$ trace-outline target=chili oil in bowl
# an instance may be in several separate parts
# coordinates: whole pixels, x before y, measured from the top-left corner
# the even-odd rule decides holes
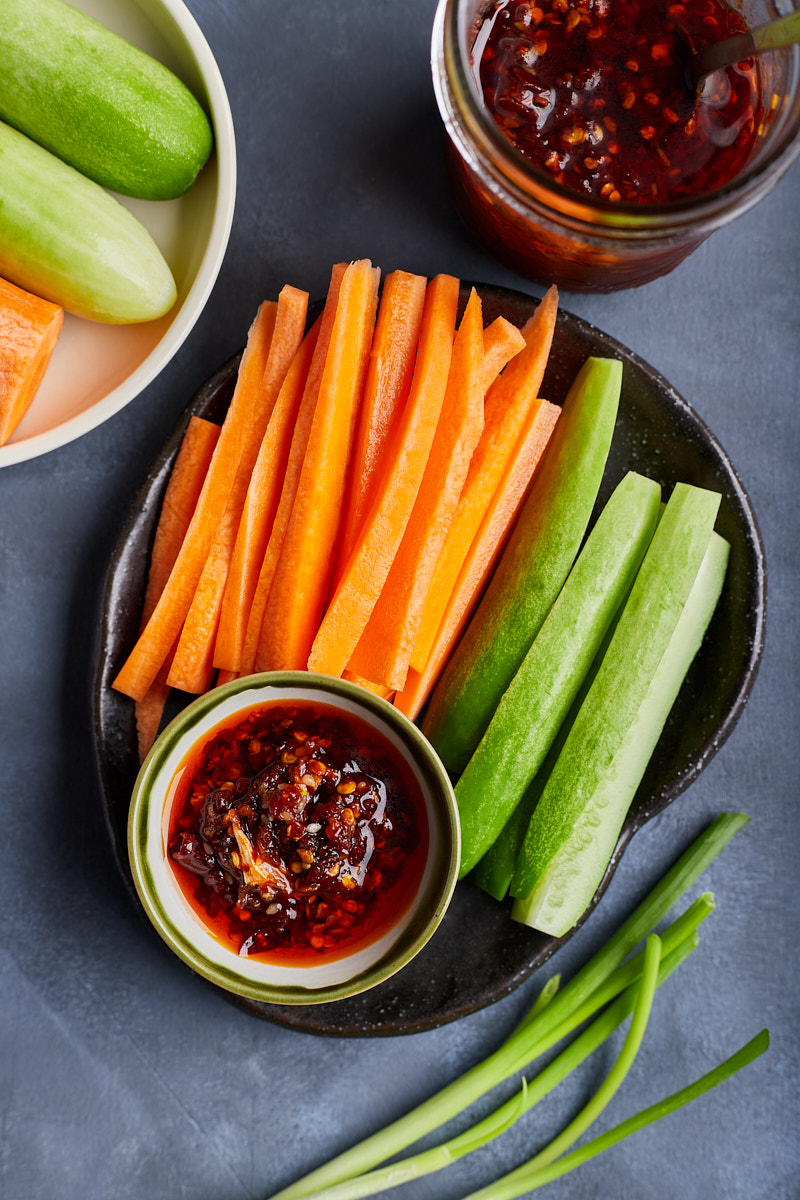
[[[134,788],[128,824],[129,858],[135,886],[148,918],[171,949],[199,974],[230,992],[260,1001],[287,1004],[323,1003],[354,995],[390,978],[426,944],[442,919],[456,886],[461,836],[455,799],[445,769],[422,733],[390,704],[353,683],[305,672],[277,672],[238,679],[194,700],[160,735],[142,767]]]

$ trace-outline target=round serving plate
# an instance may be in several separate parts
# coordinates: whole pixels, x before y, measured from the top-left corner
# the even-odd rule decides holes
[[[723,595],[702,647],[686,679],[621,832],[618,845],[584,921],[602,895],[634,833],[672,802],[698,775],[723,744],[743,711],[757,671],[764,639],[766,572],[762,542],[750,501],[725,451],[693,409],[657,372],[621,344],[580,319],[561,310],[542,392],[552,403],[562,403],[580,366],[589,355],[620,358],[624,366],[619,416],[598,503],[602,505],[627,470],[635,470],[660,482],[666,496],[678,480],[719,491],[723,498],[716,528],[731,544],[730,564]],[[463,1016],[504,997],[542,965],[570,935],[558,940],[511,921],[509,900],[500,905],[466,879],[459,884],[443,922],[425,949],[394,978],[368,992],[323,1006],[284,1006],[237,999],[249,1012],[292,1028],[322,1034],[346,1036],[389,1035],[425,1031]],[[126,843],[129,802],[139,767],[133,702],[109,686],[137,638],[151,543],[166,482],[190,414],[221,421],[230,400],[239,359],[236,355],[202,387],[155,461],[122,529],[109,567],[101,617],[94,686],[95,738],[106,816],[120,870],[132,890]],[[538,302],[526,294],[479,284],[486,324],[500,315],[523,325]],[[180,707],[192,698],[176,693],[171,703]],[[463,284],[462,303],[471,285]]]

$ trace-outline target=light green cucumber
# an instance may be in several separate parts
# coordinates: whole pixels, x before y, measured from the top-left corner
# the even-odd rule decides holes
[[[562,723],[540,768],[501,832],[473,870],[470,879],[499,902],[504,899],[511,884],[517,862],[533,812],[552,772],[578,713],[598,671],[612,638],[625,603],[625,596],[606,632],[595,657],[579,689],[568,714]],[[659,507],[659,518],[665,507],[663,501]]]
[[[422,726],[452,776],[462,773],[485,731],[500,700],[539,631],[570,570],[590,520],[604,470],[617,413],[623,365],[617,360],[588,358],[571,387],[541,465],[536,474],[508,544],[483,599],[435,689]]]
[[[512,912],[515,919],[558,937],[567,932],[585,911],[603,876],[630,805],[690,665],[700,645],[722,590],[729,552],[728,544],[716,534],[707,532],[707,517],[698,506],[685,523],[686,539],[661,565],[661,589],[654,569],[641,590],[635,586],[604,659],[533,814],[510,890],[518,899]],[[669,505],[651,546],[653,568],[664,547],[655,545],[662,528],[669,532]],[[699,567],[695,560],[704,542]],[[625,620],[631,605],[631,620]]]
[[[20,133],[0,122],[0,275],[31,292],[59,304],[72,313],[94,320],[115,323],[145,322],[165,314],[176,301],[176,287],[170,269],[150,235],[140,222],[108,193]]]
[[[185,85],[168,68],[62,0],[2,0],[0,7],[0,117],[94,181],[120,193],[146,199],[169,199],[185,193],[210,155],[213,139],[208,117]]]
[[[533,643],[502,698],[480,742],[455,788],[462,828],[461,877],[471,870],[499,835],[541,765],[572,704],[617,609],[629,591],[657,525],[660,509],[660,485],[629,471],[607,502]]]

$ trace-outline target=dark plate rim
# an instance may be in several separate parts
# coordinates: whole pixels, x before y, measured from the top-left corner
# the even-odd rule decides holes
[[[672,803],[697,778],[727,740],[743,712],[753,688],[763,652],[766,617],[767,572],[763,542],[752,503],[729,456],[705,422],[664,376],[626,346],[594,325],[560,307],[556,337],[567,331],[596,345],[595,352],[615,356],[645,376],[681,420],[690,425],[701,444],[709,450],[731,484],[753,561],[754,623],[745,660],[736,677],[734,695],[716,727],[694,759],[653,793],[646,802],[626,818],[609,865],[589,907],[575,926],[562,939],[548,938],[522,965],[484,991],[478,1001],[453,1002],[446,1012],[435,1012],[410,1020],[388,1020],[368,1025],[356,1020],[325,1028],[324,1006],[283,1006],[256,1002],[221,991],[205,980],[201,981],[252,1014],[296,1031],[348,1037],[385,1036],[421,1032],[449,1023],[507,996],[555,953],[586,921],[605,892],[623,854],[635,833]],[[119,534],[109,562],[101,599],[94,664],[93,717],[95,755],[103,802],[103,813],[117,866],[145,924],[146,919],[137,898],[125,851],[125,829],[120,843],[108,797],[113,783],[102,749],[106,742],[102,716],[109,672],[107,638],[109,613],[113,607],[123,551],[146,510],[152,493],[163,484],[191,415],[205,413],[218,402],[221,391],[232,382],[241,354],[237,352],[199,388],[160,451],[137,494]],[[462,281],[462,290],[475,286],[485,301],[534,305],[537,298],[513,289]],[[475,886],[466,881],[458,887]]]

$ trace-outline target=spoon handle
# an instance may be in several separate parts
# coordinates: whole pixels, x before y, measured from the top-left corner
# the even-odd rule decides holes
[[[720,68],[742,61],[766,50],[784,47],[800,42],[800,8],[786,16],[752,30],[734,36],[706,47],[697,53],[694,64],[694,72],[698,78]]]

